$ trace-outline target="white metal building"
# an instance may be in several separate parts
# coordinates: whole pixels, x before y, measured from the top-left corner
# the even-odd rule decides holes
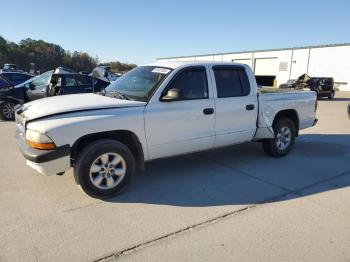
[[[290,79],[295,79],[305,73],[313,77],[333,77],[335,82],[335,86],[341,90],[345,90],[350,91],[350,43],[344,44],[325,45],[290,48],[236,52],[189,56],[158,58],[157,61],[188,61],[192,60],[201,61],[229,61],[247,64],[254,70],[258,83],[264,85],[273,85],[277,86],[282,83],[284,83]]]

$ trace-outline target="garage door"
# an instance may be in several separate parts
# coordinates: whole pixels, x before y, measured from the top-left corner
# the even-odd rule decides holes
[[[278,72],[278,59],[276,58],[258,58],[256,59],[255,60],[255,68],[254,73],[255,71],[255,75],[264,76],[276,76]]]

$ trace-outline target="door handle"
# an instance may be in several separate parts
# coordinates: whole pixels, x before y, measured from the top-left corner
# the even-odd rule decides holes
[[[203,114],[206,115],[210,115],[214,113],[214,108],[206,108],[204,109],[203,110]]]
[[[254,110],[255,109],[255,105],[253,104],[248,104],[250,105],[246,105],[246,110],[251,111],[249,110]]]

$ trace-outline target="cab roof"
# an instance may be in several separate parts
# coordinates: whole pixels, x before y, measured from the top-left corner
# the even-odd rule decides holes
[[[208,65],[245,65],[243,64],[236,63],[232,62],[218,61],[166,61],[162,62],[159,62],[147,64],[144,66],[153,66],[166,67],[170,68],[175,69],[179,67],[185,66]]]

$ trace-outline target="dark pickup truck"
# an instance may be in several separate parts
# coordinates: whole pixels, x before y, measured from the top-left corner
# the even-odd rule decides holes
[[[318,97],[328,97],[328,99],[333,99],[335,95],[334,86],[334,81],[332,77],[311,77],[306,74],[303,74],[297,79],[290,80],[286,83],[280,85],[279,87],[281,88],[302,89],[309,89],[316,92]]]
[[[30,79],[22,84],[15,86],[9,86],[0,90],[0,119],[7,121],[14,119],[14,109],[16,105],[25,103],[50,96],[83,93],[92,93],[99,92],[111,83],[89,76],[76,73],[59,67],[58,69],[47,72],[39,76]]]

